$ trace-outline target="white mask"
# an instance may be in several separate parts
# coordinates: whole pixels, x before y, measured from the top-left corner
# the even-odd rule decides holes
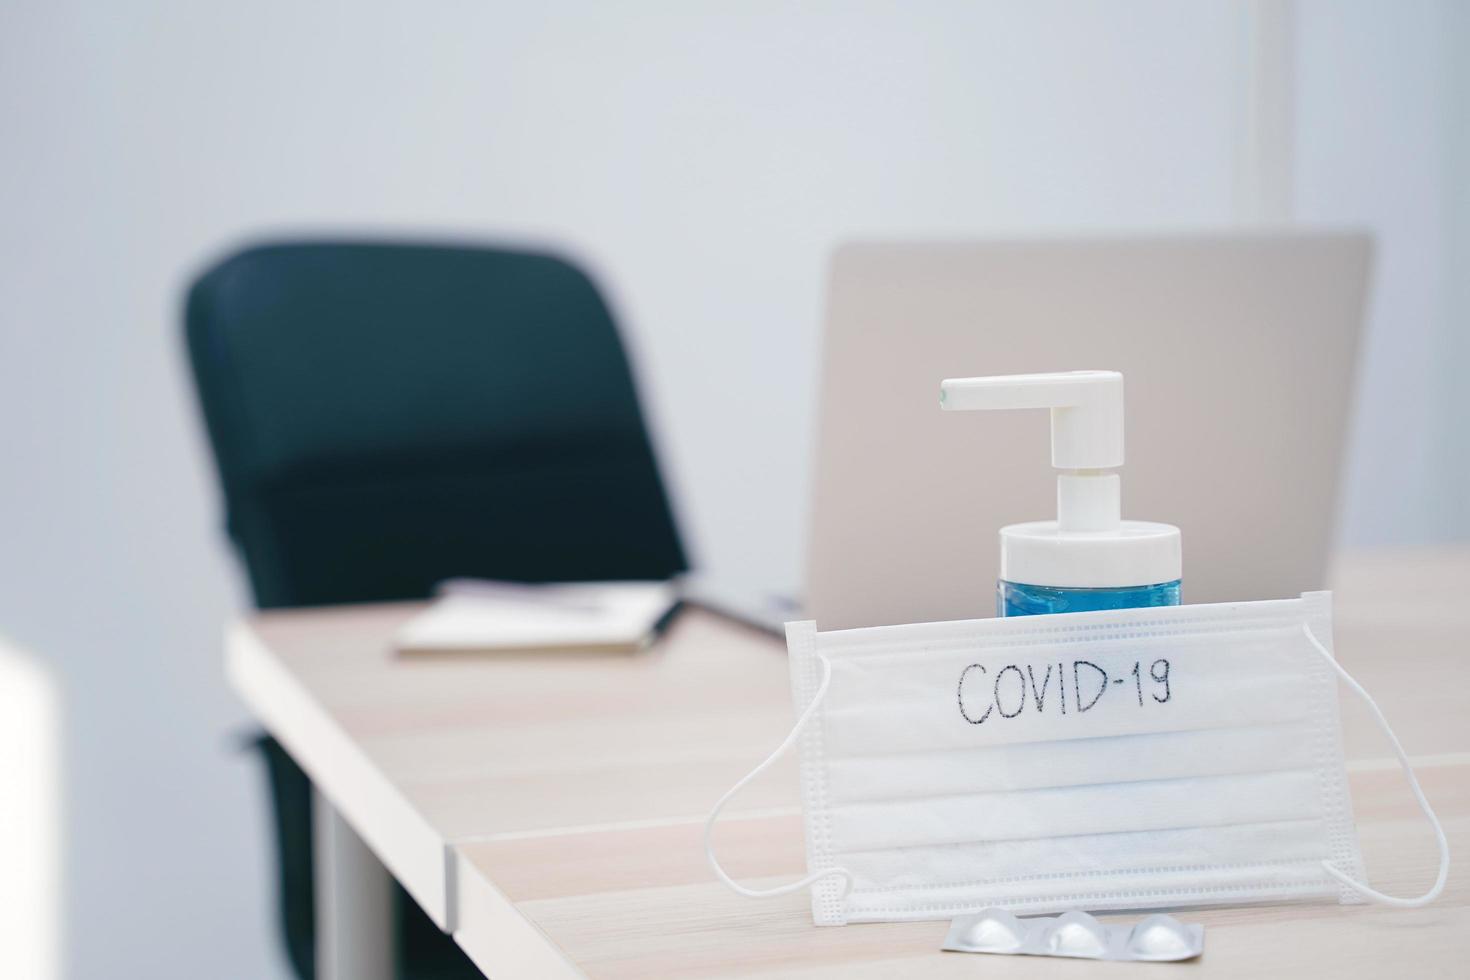
[[[743,894],[759,897],[811,886],[816,924],[941,919],[995,905],[1017,912],[1159,908],[1329,898],[1414,905],[1431,901],[1442,890],[1449,866],[1446,839],[1382,714],[1331,656],[1330,593],[1310,593],[1296,600],[1165,607],[818,632],[812,622],[787,625],[797,725],[781,747],[721,799],[708,819],[705,843],[725,802],[799,738],[809,874],[800,881],[763,892],[733,882],[708,853],[718,877]],[[1440,843],[1440,876],[1430,892],[1413,900],[1385,896],[1364,884],[1341,745],[1336,683],[1339,677],[1367,701],[1391,742]]]

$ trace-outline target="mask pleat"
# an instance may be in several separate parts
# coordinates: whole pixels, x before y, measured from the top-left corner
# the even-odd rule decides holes
[[[1319,820],[1274,821],[1208,829],[1194,828],[1141,832],[1137,831],[998,842],[970,842],[868,851],[835,851],[842,862],[862,869],[858,890],[906,887],[951,887],[981,883],[994,884],[1034,874],[1037,868],[1066,868],[1071,873],[1120,872],[1157,868],[1208,867],[1217,863],[1221,847],[1251,855],[1254,862],[1311,865],[1328,856]],[[984,869],[980,874],[956,874],[956,869]]]
[[[1111,783],[1129,783],[1142,780],[1257,773],[1311,769],[1317,760],[1309,726],[1304,722],[1264,727],[1239,727],[955,749],[939,754],[908,752],[831,756],[827,785],[828,799],[835,808],[846,804]]]
[[[906,890],[906,894],[854,890],[846,899],[846,920],[852,922],[942,918],[993,905],[1022,913],[1048,908],[1129,909],[1269,901],[1275,903],[1332,896],[1338,888],[1317,863],[1251,864],[1234,867],[1149,868],[1132,873],[1108,873],[1050,878],[1042,877],[954,888]]]
[[[892,802],[852,804],[832,808],[829,817],[833,848],[854,850],[974,841],[1022,840],[1133,830],[1165,830],[1186,827],[1210,827],[1311,818],[1320,812],[1319,786],[1313,770],[1133,782],[1123,789],[1102,785],[914,799]]]

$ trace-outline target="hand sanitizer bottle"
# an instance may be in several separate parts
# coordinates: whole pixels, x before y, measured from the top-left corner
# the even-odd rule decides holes
[[[1051,410],[1052,465],[1060,470],[1057,482],[1057,520],[1009,525],[1000,530],[1001,566],[997,592],[997,615],[1012,616],[1180,604],[1181,536],[1178,527],[1160,523],[1121,520],[1120,477],[1112,470],[1123,465],[1123,376],[1114,371],[1079,371],[943,380],[940,406],[946,410],[1047,408]]]

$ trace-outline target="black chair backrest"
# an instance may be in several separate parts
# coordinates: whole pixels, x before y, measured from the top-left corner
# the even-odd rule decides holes
[[[685,559],[614,323],[597,290],[583,273],[558,257],[485,248],[349,243],[301,243],[260,246],[235,254],[203,273],[187,295],[186,326],[189,353],[224,492],[229,531],[244,559],[259,607],[272,607],[422,597],[447,576],[476,576],[525,581],[662,578],[685,570]]]

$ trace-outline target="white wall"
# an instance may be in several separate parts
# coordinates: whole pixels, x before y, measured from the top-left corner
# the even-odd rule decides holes
[[[241,239],[279,233],[349,231],[556,240],[586,256],[609,286],[627,328],[697,558],[736,581],[796,581],[824,255],[842,237],[1201,226],[1229,222],[1239,213],[1240,107],[1249,58],[1246,8],[1229,3],[741,3],[721,12],[689,3],[155,3],[8,3],[0,13],[0,628],[50,659],[62,678],[68,722],[68,962],[74,976],[269,976],[281,968],[272,932],[262,779],[232,741],[247,717],[221,680],[219,624],[245,597],[218,530],[218,507],[179,347],[178,300],[192,270]],[[1428,64],[1449,63],[1443,4],[1358,6],[1340,21],[1310,3],[1297,24],[1293,200],[1302,216],[1364,219],[1391,231],[1364,388],[1381,411],[1360,424],[1346,525],[1356,541],[1410,540],[1432,533],[1417,508],[1454,502],[1430,477],[1433,454],[1401,432],[1432,420],[1432,374],[1453,334],[1426,312],[1450,280],[1448,251],[1424,224],[1452,183],[1443,158],[1450,106]],[[1416,504],[1396,505],[1403,488],[1378,471],[1384,453],[1402,454]],[[1337,112],[1339,84],[1373,96],[1359,113]],[[1362,166],[1339,172],[1343,145],[1363,154]]]
[[[1470,366],[1470,55],[1470,7],[1457,2],[1383,4],[1372,0],[1306,0],[1299,5],[1296,53],[1295,215],[1302,220],[1368,226],[1377,234],[1377,265],[1359,377],[1358,404],[1348,463],[1342,535],[1349,544],[1419,543],[1470,538],[1470,401],[1464,397],[1464,376]]]

